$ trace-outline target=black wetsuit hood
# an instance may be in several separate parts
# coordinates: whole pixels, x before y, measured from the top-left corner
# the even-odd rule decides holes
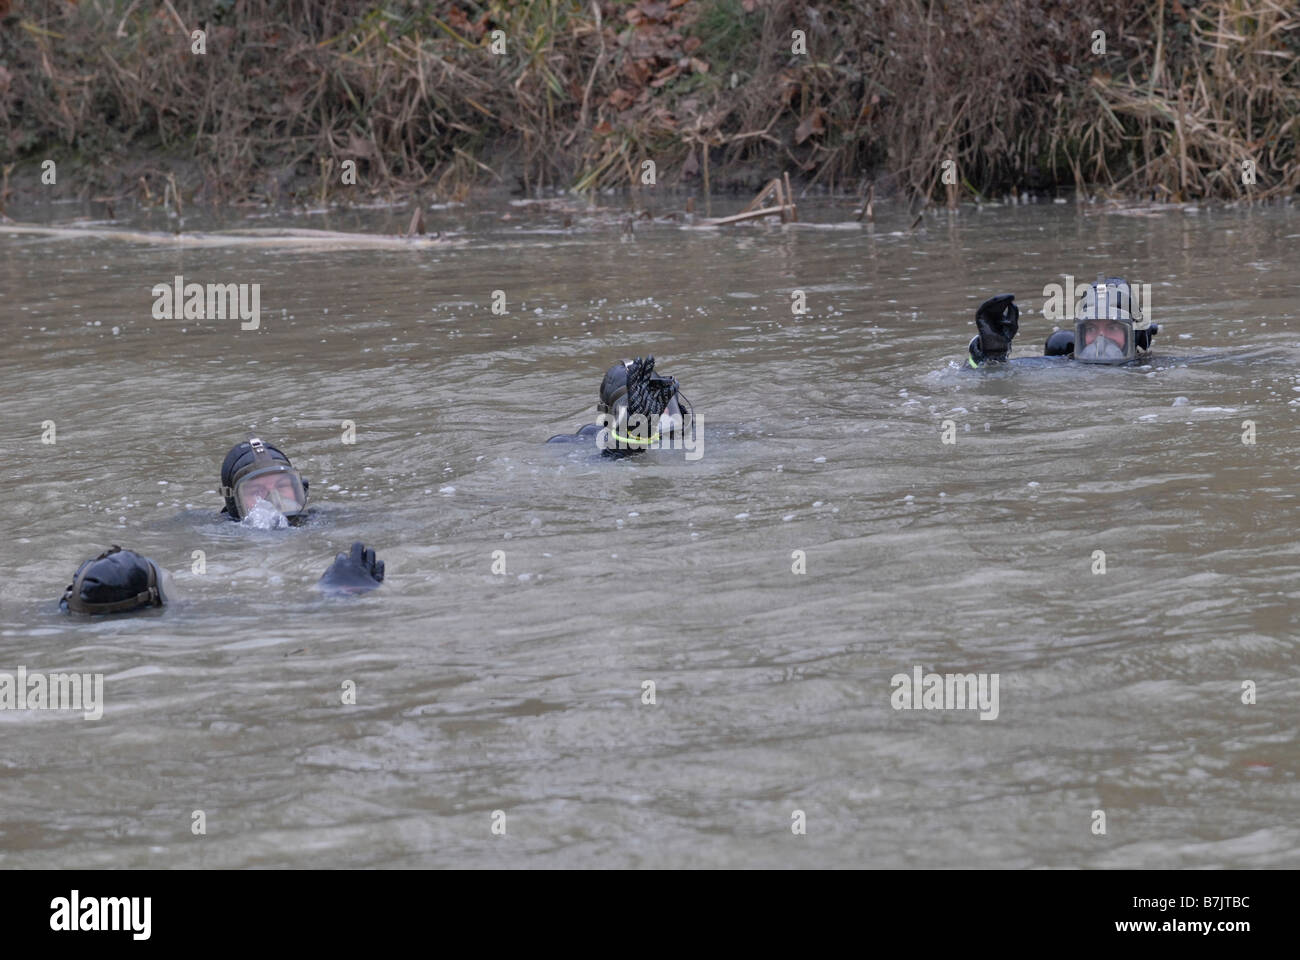
[[[60,609],[69,612],[88,614],[104,614],[130,611],[145,607],[165,605],[161,571],[151,559],[113,545],[109,550],[81,564],[60,601]]]

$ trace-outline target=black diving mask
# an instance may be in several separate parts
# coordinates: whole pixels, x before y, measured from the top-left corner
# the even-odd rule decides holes
[[[253,437],[249,442],[255,454],[253,461],[234,475],[231,486],[236,515],[240,520],[246,517],[263,501],[287,518],[297,517],[305,512],[307,498],[306,485],[297,470],[283,460],[274,458],[259,439]]]
[[[130,611],[143,607],[164,606],[166,601],[162,587],[162,577],[158,567],[152,560],[113,545],[98,556],[82,563],[76,571],[73,581],[65,590],[60,605],[71,612],[83,614],[107,614]],[[110,558],[116,558],[108,568],[100,567],[92,574],[92,568]]]

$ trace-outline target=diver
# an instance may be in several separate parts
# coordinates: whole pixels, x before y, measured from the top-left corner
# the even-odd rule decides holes
[[[681,392],[677,379],[654,372],[655,358],[651,356],[622,361],[611,366],[602,379],[597,407],[598,422],[585,425],[575,433],[551,436],[546,443],[595,443],[605,456],[622,457],[670,442],[693,425],[694,414],[693,405]]]
[[[1077,308],[1074,330],[1056,330],[1046,340],[1043,357],[1075,360],[1086,363],[1107,364],[1131,363],[1148,352],[1159,327],[1143,317],[1139,303],[1134,302],[1129,284],[1121,278],[1100,279],[1087,287]],[[988,299],[977,310],[975,322],[980,333],[969,342],[967,365],[975,369],[989,363],[1008,362],[1012,340],[1018,331],[1019,311],[1012,294],[1001,294]]]
[[[282,451],[254,436],[232,448],[225,457],[221,471],[221,491],[226,501],[221,513],[232,520],[241,521],[250,516],[262,521],[258,526],[281,526],[301,523],[308,515],[306,504],[309,482],[303,479]]]
[[[80,565],[60,600],[59,607],[62,612],[82,614],[112,614],[166,606],[175,594],[170,574],[151,559],[114,545],[106,551]],[[378,559],[374,551],[355,541],[347,554],[339,553],[317,583],[318,588],[330,594],[359,594],[379,587],[385,578],[384,562]]]
[[[64,612],[88,614],[106,614],[132,611],[148,607],[163,607],[171,594],[169,574],[150,559],[114,544],[106,551],[80,565],[60,600],[59,607]]]

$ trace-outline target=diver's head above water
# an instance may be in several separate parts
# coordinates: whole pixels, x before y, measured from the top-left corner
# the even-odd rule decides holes
[[[607,452],[631,453],[643,450],[659,442],[662,436],[680,432],[693,413],[690,403],[681,393],[677,379],[654,372],[655,358],[651,356],[622,361],[609,368],[601,383],[598,410],[600,425],[608,429],[610,444],[605,448]]]
[[[1143,319],[1139,304],[1134,302],[1129,284],[1122,278],[1100,279],[1086,288],[1076,314],[1074,347],[1073,352],[1075,359],[1087,363],[1122,364],[1135,359],[1139,346],[1145,347],[1149,345],[1148,329],[1150,324]]]
[[[162,607],[166,604],[165,586],[168,576],[153,560],[114,545],[106,551],[80,565],[60,601],[60,609],[66,612],[82,614],[105,614],[127,612],[152,606]]]
[[[254,512],[265,511],[282,515],[291,523],[301,520],[306,514],[308,481],[303,480],[286,455],[277,448],[256,437],[251,437],[248,441],[238,444],[228,452],[222,466],[221,486],[225,501],[223,513],[236,520],[242,520]]]

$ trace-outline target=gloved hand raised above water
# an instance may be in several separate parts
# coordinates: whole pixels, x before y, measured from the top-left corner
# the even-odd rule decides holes
[[[1007,360],[1011,343],[1018,331],[1019,310],[1015,304],[1013,294],[1001,294],[988,299],[977,310],[975,321],[980,334],[971,341],[969,348],[972,360],[976,363]]]
[[[647,358],[636,358],[627,368],[627,401],[629,414],[640,414],[649,418],[658,418],[665,410],[677,392],[677,383],[673,378],[654,373],[655,357],[652,355]]]
[[[384,561],[378,560],[374,550],[366,548],[361,541],[353,542],[349,554],[339,553],[319,581],[319,586],[326,591],[350,594],[364,592],[378,587],[384,579]]]

